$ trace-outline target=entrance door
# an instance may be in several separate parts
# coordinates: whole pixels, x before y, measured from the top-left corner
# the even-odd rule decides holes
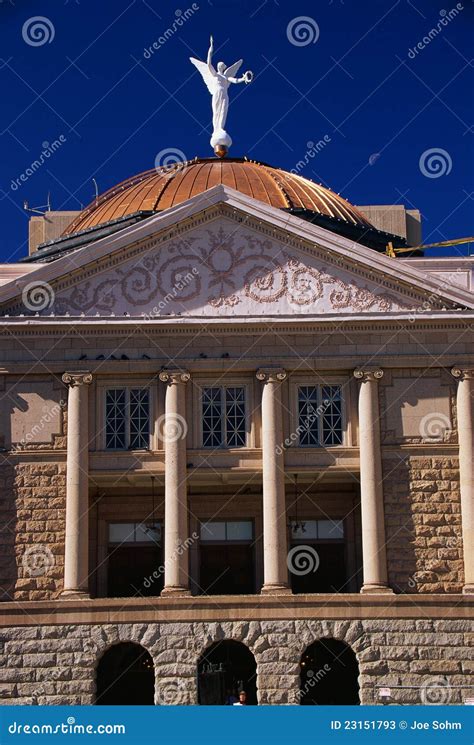
[[[307,520],[297,522],[292,521],[291,528],[291,543],[288,563],[292,589],[295,594],[310,593],[322,593],[347,592],[347,585],[348,575],[346,565],[346,551],[343,524],[340,520]]]
[[[232,594],[253,594],[255,590],[255,568],[253,538],[253,523],[249,520],[243,521],[210,521],[201,524],[200,537],[200,572],[199,585],[203,594],[217,595]]]
[[[141,645],[127,642],[114,645],[105,652],[99,663],[97,671],[97,683],[96,704],[105,705],[154,705],[154,668],[151,656]]]
[[[356,705],[360,703],[358,678],[359,674],[359,668],[356,656],[352,649],[342,641],[331,638],[323,638],[309,646],[303,654],[300,663],[301,676],[300,681],[300,704],[305,705]]]
[[[160,523],[149,526],[137,523],[115,523],[109,525],[108,569],[107,597],[158,596],[164,585],[163,558]]]
[[[198,699],[200,705],[230,705],[238,700],[239,693],[243,690],[247,693],[247,704],[252,705],[257,704],[256,674],[256,662],[254,656],[245,644],[232,640],[223,640],[214,644],[203,654],[198,663]]]

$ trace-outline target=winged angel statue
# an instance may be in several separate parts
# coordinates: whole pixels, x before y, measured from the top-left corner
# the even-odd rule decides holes
[[[206,63],[190,56],[190,61],[194,64],[200,73],[212,97],[213,123],[213,132],[210,143],[218,157],[224,157],[232,143],[231,138],[225,130],[225,126],[229,105],[228,88],[231,83],[250,83],[253,79],[253,73],[248,71],[238,78],[236,76],[242,64],[242,59],[227,68],[224,62],[218,62],[216,71],[212,63],[212,57],[214,49],[212,35]]]

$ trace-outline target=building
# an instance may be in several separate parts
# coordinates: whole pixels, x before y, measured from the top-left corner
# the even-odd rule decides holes
[[[224,703],[244,686],[250,703],[381,703],[459,703],[472,694],[474,547],[473,390],[474,258],[429,259],[418,250],[393,259],[384,253],[388,241],[398,247],[419,243],[418,214],[399,207],[354,207],[330,190],[301,177],[247,159],[199,159],[137,176],[110,190],[79,214],[46,215],[33,223],[30,256],[20,263],[0,266],[2,423],[1,457],[0,644],[3,657],[1,692],[3,703]]]

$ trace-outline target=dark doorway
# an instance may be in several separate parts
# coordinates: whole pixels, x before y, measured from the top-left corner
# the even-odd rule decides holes
[[[355,705],[360,704],[358,679],[359,669],[356,655],[348,645],[341,641],[329,638],[324,638],[314,643],[305,650],[300,662],[300,704],[305,705]]]
[[[157,524],[152,526],[135,523],[114,523],[109,525],[109,539],[107,569],[107,597],[158,596],[163,588],[164,581],[162,544],[161,535],[161,525]]]
[[[291,520],[291,540],[288,567],[289,567],[292,589],[295,594],[308,593],[325,593],[348,592],[348,576],[346,558],[345,530],[343,521],[338,519],[331,520],[327,519]]]
[[[96,704],[103,705],[154,705],[154,668],[151,656],[142,646],[134,643],[120,643],[108,649],[100,660],[97,671],[97,683]]]
[[[308,542],[309,547],[315,551],[318,557],[318,565],[316,570],[299,573],[292,572],[290,566],[291,587],[294,594],[313,593],[333,593],[346,591],[347,579],[345,556],[345,548],[343,544],[332,542],[312,544]],[[300,547],[302,556],[306,547],[294,542],[290,548]]]
[[[200,537],[200,570],[199,585],[203,594],[217,595],[234,594],[253,594],[255,590],[255,571],[253,529],[253,523],[249,520],[236,520],[234,521],[210,521],[201,524]]]
[[[214,643],[201,657],[198,664],[198,700],[200,705],[230,705],[236,702],[240,691],[244,690],[247,695],[247,705],[257,705],[256,668],[256,662],[254,656],[246,646],[240,642],[229,640]]]

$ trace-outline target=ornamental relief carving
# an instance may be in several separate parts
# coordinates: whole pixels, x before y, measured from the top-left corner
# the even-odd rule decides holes
[[[347,271],[334,268],[309,256],[305,263],[286,251],[284,246],[230,224],[225,227],[196,231],[193,235],[171,241],[165,245],[151,249],[139,260],[108,271],[105,277],[84,281],[65,293],[58,293],[54,306],[55,314],[119,313],[166,315],[182,312],[212,315],[215,308],[228,315],[245,315],[253,305],[258,312],[296,312],[321,313],[347,310],[380,312],[411,309],[415,303],[390,294],[382,288],[364,286],[361,279],[353,277]]]

